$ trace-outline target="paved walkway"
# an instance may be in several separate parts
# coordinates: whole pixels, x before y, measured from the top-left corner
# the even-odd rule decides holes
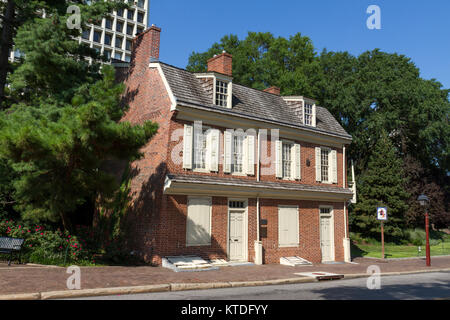
[[[271,265],[223,267],[214,271],[190,272],[181,272],[177,273],[161,267],[81,267],[81,289],[107,288],[150,285],[156,284],[179,283],[230,282],[285,279],[297,277],[293,273],[320,271],[342,274],[366,274],[369,265],[378,265],[382,273],[389,272],[396,272],[419,271],[430,269],[443,269],[450,268],[450,257],[432,257],[432,267],[426,267],[424,259],[396,260],[385,261],[378,259],[358,258],[353,261],[358,264],[318,264],[310,266],[289,267],[275,264]],[[69,276],[64,268],[39,266],[19,265],[8,266],[0,263],[0,295],[67,290],[66,283]]]

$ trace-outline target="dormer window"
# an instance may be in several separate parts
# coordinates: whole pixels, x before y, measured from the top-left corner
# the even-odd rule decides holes
[[[288,107],[292,110],[295,115],[299,117],[301,122],[306,126],[316,127],[316,112],[317,108],[315,100],[310,99],[302,96],[283,96],[282,98],[286,103]]]
[[[216,80],[216,88],[215,103],[217,106],[228,107],[228,83],[224,81],[218,80]]]
[[[307,99],[303,99],[303,124],[307,126],[317,127],[316,126],[316,105],[314,101],[312,100]]]
[[[304,124],[307,125],[312,126],[313,114],[313,105],[305,102],[304,113]]]

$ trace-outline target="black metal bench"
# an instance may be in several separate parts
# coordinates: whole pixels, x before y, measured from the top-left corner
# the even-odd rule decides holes
[[[8,265],[10,267],[14,252],[17,256],[18,253],[18,260],[20,265],[21,261],[21,254],[22,246],[24,242],[24,239],[20,239],[7,237],[0,237],[0,254],[9,254],[9,258]]]

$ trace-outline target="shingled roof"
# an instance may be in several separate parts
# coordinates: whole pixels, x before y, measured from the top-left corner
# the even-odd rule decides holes
[[[232,109],[215,106],[205,90],[204,90],[200,81],[194,74],[185,70],[160,62],[159,62],[164,74],[177,102],[199,107],[207,108],[219,112],[240,116],[250,117],[256,119],[269,121],[334,135],[351,140],[351,136],[347,133],[331,114],[327,109],[319,106],[316,107],[316,127],[306,126],[302,124],[302,119],[290,108],[282,97],[274,94],[254,89],[233,83],[232,98]]]

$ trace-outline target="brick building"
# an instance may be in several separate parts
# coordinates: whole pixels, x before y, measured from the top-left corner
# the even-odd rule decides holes
[[[347,202],[354,196],[346,180],[346,147],[353,140],[326,109],[317,105],[314,100],[300,96],[280,96],[280,89],[274,87],[261,91],[233,83],[232,56],[225,52],[209,60],[207,73],[196,74],[159,62],[160,29],[153,26],[134,39],[131,63],[125,69],[122,64],[122,79],[126,84],[126,100],[130,107],[123,120],[138,123],[148,120],[159,122],[159,132],[142,150],[144,157],[132,164],[132,203],[129,216],[131,247],[148,261],[159,264],[164,256],[195,254],[205,258],[214,258],[261,263],[279,263],[281,257],[298,256],[313,262],[350,260],[350,246],[348,232]]]

